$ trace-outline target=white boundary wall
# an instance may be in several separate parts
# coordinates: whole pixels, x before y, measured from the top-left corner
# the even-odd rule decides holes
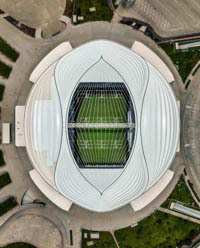
[[[64,42],[51,51],[50,53],[45,56],[43,60],[38,64],[32,73],[29,79],[31,82],[36,83],[37,81],[47,68],[57,61],[63,56],[72,50],[72,46],[71,46],[70,42]]]
[[[167,186],[172,179],[174,174],[174,172],[168,169],[165,173],[156,184],[143,194],[138,198],[130,203],[134,211],[138,211],[145,207],[160,195],[162,192]]]
[[[131,49],[138,54],[144,58],[159,70],[169,83],[171,83],[175,81],[174,77],[172,73],[166,65],[160,58],[157,54],[156,54],[149,48],[143,44],[137,41],[136,40],[133,44]]]
[[[65,197],[63,196],[59,193],[46,182],[40,175],[37,171],[36,169],[33,170],[29,172],[31,178],[35,184],[46,197],[56,205],[60,208],[66,211],[70,211],[69,210],[72,204],[72,202]]]
[[[25,106],[16,106],[15,109],[15,145],[18,147],[23,147],[25,146],[24,129],[24,118],[25,110]]]
[[[2,144],[10,144],[11,140],[10,125],[10,123],[3,123],[2,126]]]

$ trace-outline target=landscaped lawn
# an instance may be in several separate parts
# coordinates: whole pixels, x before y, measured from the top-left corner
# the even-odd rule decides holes
[[[181,245],[188,243],[195,237],[200,233],[200,225],[188,221],[162,212],[157,211],[153,214],[147,218],[143,220],[134,228],[129,227],[124,229],[119,230],[115,232],[115,235],[121,248],[170,248],[181,247]]]
[[[19,57],[19,53],[18,53],[9,45],[1,38],[0,39],[0,52],[2,53],[13,61],[15,62],[18,58]]]
[[[12,69],[10,69],[12,68],[6,65],[0,61],[0,75],[4,77],[4,78],[8,78],[10,74]]]
[[[8,173],[3,173],[5,174],[0,175],[0,189],[4,187],[10,183],[11,183],[11,181],[10,177]]]
[[[165,43],[164,44],[160,44],[161,48],[165,50],[165,51],[171,59],[175,65],[176,65],[181,76],[183,81],[184,82],[191,71],[195,65],[200,59],[200,51],[199,53],[198,49],[190,49],[186,52],[181,52],[181,50],[177,50],[175,49],[173,44]]]
[[[14,244],[10,244],[6,246],[2,247],[3,248],[35,248],[35,246],[25,243],[12,243]]]
[[[76,0],[75,11],[74,15],[75,14],[77,14],[79,16],[84,16],[84,22],[93,21],[110,21],[112,18],[113,13],[108,5],[107,0]],[[96,8],[96,12],[94,12],[90,13],[88,9],[92,7],[94,7]]]
[[[108,232],[99,232],[100,236],[100,238],[98,239],[90,239],[90,233],[92,232],[85,230],[83,230],[82,235],[82,243],[81,248],[88,248],[87,243],[87,242],[92,241],[94,242],[94,245],[90,247],[93,248],[117,248],[113,239],[112,235]],[[88,238],[85,239],[83,235],[86,231],[88,235]]]
[[[4,92],[5,86],[0,84],[0,101],[2,101]]]
[[[5,165],[5,160],[4,162],[3,153],[1,149],[0,152],[0,167]]]
[[[4,214],[13,208],[18,205],[18,204],[15,199],[14,197],[10,197],[10,198],[1,203],[0,204],[0,216],[4,215]]]
[[[168,208],[171,201],[172,200],[174,200],[179,201],[192,206],[198,207],[193,198],[190,192],[185,183],[183,176],[182,175],[178,182],[176,186],[169,197],[168,198],[164,203],[162,206],[163,207]]]

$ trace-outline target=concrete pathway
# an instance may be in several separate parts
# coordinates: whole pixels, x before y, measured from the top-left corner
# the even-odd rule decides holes
[[[188,176],[183,175],[184,177],[185,182],[187,187],[191,194],[194,200],[198,206],[199,207],[200,207],[200,203],[197,198],[195,194],[194,194],[192,189],[191,188],[189,184],[189,180],[190,181]]]
[[[14,18],[22,23],[26,24],[28,26],[36,29],[41,27],[50,23],[54,20],[59,19],[63,15],[65,8],[66,0],[31,0],[27,1],[21,0],[1,0],[0,2],[1,8],[2,10]]]
[[[120,16],[131,18],[135,18],[151,25],[158,34],[163,37],[175,36],[188,34],[195,33],[200,33],[199,25],[200,27],[200,18],[199,14],[200,8],[199,0],[182,0],[170,1],[170,4],[166,4],[166,0],[136,0],[135,4],[131,8],[126,8],[122,6],[119,6],[116,11]]]
[[[121,248],[120,247],[115,236],[114,231],[111,231],[111,234],[113,238],[117,248]]]
[[[182,127],[183,133],[183,144],[186,167],[187,173],[192,183],[197,194],[200,196],[200,154],[199,152],[200,148],[200,144],[199,140],[200,134],[199,130],[200,118],[200,67],[195,73],[192,80],[189,85],[187,89],[187,93],[184,100],[184,104],[185,108]]]
[[[66,242],[63,238],[63,234],[60,229],[61,229],[59,223],[53,222],[46,213],[47,211],[46,209],[42,209],[31,206],[18,211],[14,215],[10,217],[8,221],[0,227],[0,246],[4,246],[4,245],[18,241],[23,242],[29,243],[39,248],[62,248],[67,247]]]

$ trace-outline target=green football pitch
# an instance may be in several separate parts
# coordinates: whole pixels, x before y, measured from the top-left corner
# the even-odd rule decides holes
[[[81,158],[84,163],[91,164],[122,164],[126,162],[126,153],[127,145],[126,130],[124,129],[79,129],[77,132],[77,141]]]
[[[127,146],[127,136],[126,129],[120,128],[105,128],[83,128],[77,129],[77,143],[79,151],[80,156],[83,162],[88,165],[92,165],[99,164],[97,165],[105,164],[109,165],[122,164],[126,162]],[[111,95],[89,95],[83,99],[77,119],[78,123],[127,123],[127,104],[123,96],[119,95],[109,94]]]
[[[127,104],[124,97],[120,95],[113,95],[115,94],[106,95],[100,94],[102,95],[88,95],[90,96],[84,98],[81,106],[77,120],[77,122],[82,123],[126,123],[127,119]]]

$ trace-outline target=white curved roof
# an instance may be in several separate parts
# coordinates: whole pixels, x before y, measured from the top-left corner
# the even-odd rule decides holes
[[[114,210],[132,201],[145,192],[158,181],[170,166],[175,155],[179,133],[179,121],[177,104],[173,93],[165,77],[149,62],[131,50],[114,42],[103,40],[97,40],[85,44],[68,53],[48,68],[33,87],[27,102],[25,116],[25,138],[27,151],[34,166],[47,183],[64,196],[73,202],[89,210],[103,212]],[[76,88],[80,82],[121,82],[123,80],[132,98],[134,105],[136,117],[136,134],[131,156],[124,168],[102,169],[82,169],[77,166],[70,149],[67,130],[68,113],[71,99]]]

